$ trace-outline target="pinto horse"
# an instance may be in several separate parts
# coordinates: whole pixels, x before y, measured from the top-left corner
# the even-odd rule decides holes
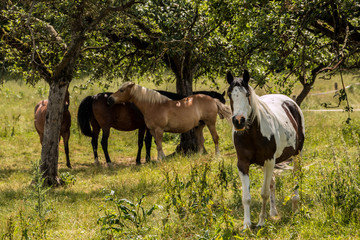
[[[132,131],[138,129],[138,150],[136,160],[136,164],[139,165],[141,160],[141,150],[143,146],[143,141],[145,133],[147,129],[145,124],[143,115],[134,104],[130,103],[117,104],[112,106],[107,105],[108,97],[113,93],[107,92],[105,93],[100,93],[94,96],[88,96],[82,100],[79,106],[77,120],[78,118],[78,125],[81,131],[85,136],[92,137],[91,141],[93,149],[95,164],[99,164],[97,151],[98,145],[98,137],[101,129],[103,133],[101,143],[105,156],[106,161],[108,165],[111,165],[111,161],[108,152],[108,140],[110,133],[110,127],[120,131]],[[146,154],[146,162],[150,161],[151,135],[148,131],[145,138]]]
[[[245,70],[242,78],[235,78],[228,72],[227,77],[227,81],[230,85],[228,89],[228,95],[230,99],[231,107],[233,114],[232,118],[233,128],[233,141],[237,154],[239,175],[241,179],[243,192],[242,201],[244,208],[244,228],[251,227],[250,212],[250,200],[249,165],[256,164],[263,166],[264,174],[264,182],[261,190],[262,206],[258,226],[264,226],[266,215],[266,203],[270,195],[270,216],[273,217],[278,215],[275,203],[275,180],[273,173],[275,165],[301,153],[304,141],[305,132],[304,125],[304,118],[300,108],[292,99],[284,95],[278,94],[271,94],[258,97],[255,92],[248,84],[250,78],[249,73]],[[295,190],[293,200],[293,210],[295,210],[299,196],[298,190]],[[294,172],[296,169],[296,162],[294,165]]]
[[[219,154],[218,141],[218,137],[215,126],[217,115],[218,114],[222,117],[230,117],[231,114],[227,107],[218,100],[206,95],[200,94],[193,95],[180,100],[173,100],[153,90],[141,86],[131,82],[126,82],[120,87],[118,91],[111,95],[108,99],[108,103],[111,105],[115,103],[131,102],[135,104],[143,114],[146,125],[150,130],[151,134],[154,136],[157,147],[158,155],[158,160],[164,159],[165,155],[162,149],[162,138],[164,132],[183,133],[188,131],[198,126],[195,130],[199,147],[203,146],[203,139],[201,138],[202,130],[205,125],[208,127],[213,139],[215,146],[215,152]]]
[[[66,164],[68,168],[72,168],[71,167],[69,156],[69,148],[68,144],[70,136],[71,119],[71,115],[68,109],[69,107],[70,102],[69,97],[69,92],[67,91],[65,96],[63,117],[60,131],[60,135],[63,139],[66,157]],[[37,131],[40,137],[40,142],[42,145],[44,130],[48,99],[40,101],[35,107],[34,112],[34,122],[35,128]]]

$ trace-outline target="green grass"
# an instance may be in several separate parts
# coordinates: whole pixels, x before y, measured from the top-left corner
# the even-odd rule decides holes
[[[360,237],[360,205],[354,207],[352,216],[347,217],[347,209],[354,201],[359,200],[360,172],[359,154],[360,112],[353,112],[351,125],[346,125],[347,114],[342,112],[304,112],[306,124],[306,139],[303,153],[301,182],[302,210],[295,214],[291,213],[291,202],[287,201],[294,187],[292,172],[283,172],[277,180],[277,206],[281,217],[277,220],[269,219],[265,227],[242,233],[243,215],[241,200],[241,185],[236,168],[236,157],[231,138],[231,126],[226,122],[219,119],[217,126],[220,142],[221,156],[214,156],[214,146],[208,130],[204,130],[207,155],[177,156],[162,162],[156,162],[156,151],[154,142],[152,146],[152,163],[135,166],[135,158],[137,150],[137,132],[121,132],[112,130],[109,140],[109,153],[114,164],[112,169],[106,168],[103,153],[99,144],[100,167],[93,166],[93,156],[90,139],[80,134],[76,124],[76,116],[78,105],[84,97],[101,91],[101,87],[94,85],[85,90],[78,88],[86,80],[74,80],[70,87],[72,123],[70,142],[70,159],[74,169],[66,169],[63,145],[60,142],[59,173],[75,178],[74,184],[49,190],[40,202],[47,206],[49,210],[42,218],[37,217],[36,207],[41,196],[35,194],[31,183],[34,177],[33,166],[40,158],[41,148],[38,136],[33,125],[33,111],[36,103],[47,96],[48,87],[44,82],[32,87],[12,81],[5,83],[0,89],[0,110],[3,114],[0,118],[0,238],[9,239],[12,232],[16,239],[20,239],[24,230],[36,240],[36,235],[43,231],[47,239],[107,239],[110,232],[101,231],[102,224],[96,224],[99,218],[117,210],[114,203],[105,199],[110,192],[114,190],[114,200],[125,198],[135,204],[144,193],[142,205],[146,210],[155,205],[162,206],[147,217],[142,226],[137,228],[121,216],[117,219],[127,222],[127,226],[122,232],[112,233],[119,238],[170,239],[209,239],[223,235],[234,238],[269,239],[352,239]],[[252,200],[251,205],[251,215],[253,223],[257,222],[261,203],[260,190],[262,182],[262,170],[252,165],[250,175]],[[320,102],[333,101],[332,94],[309,96],[303,104],[303,109],[322,109]],[[178,142],[177,135],[170,134],[164,144],[165,154],[172,154]],[[349,92],[350,102],[354,108],[360,108],[359,97],[360,87],[355,87]],[[333,82],[321,80],[315,86],[312,93],[332,90]],[[355,78],[357,73],[344,75],[346,85],[358,82]],[[119,83],[113,83],[108,90],[115,91]],[[219,91],[226,91],[226,85],[222,80]],[[170,85],[162,85],[157,88],[173,90]],[[142,83],[146,86],[156,88],[154,84]],[[206,89],[206,86],[197,86],[198,89]],[[143,150],[142,161],[144,162],[145,150]],[[338,200],[348,203],[341,205]],[[333,81],[339,81],[338,75]],[[181,216],[181,210],[187,214]]]

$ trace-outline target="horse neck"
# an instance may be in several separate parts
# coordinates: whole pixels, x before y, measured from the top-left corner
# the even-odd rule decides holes
[[[171,99],[167,98],[169,97],[164,96],[157,92],[153,90],[137,85],[130,92],[130,99],[129,101],[135,104],[143,114],[147,109],[151,108],[154,104],[160,104],[166,101],[170,101]],[[156,93],[157,94],[159,95],[157,97]]]

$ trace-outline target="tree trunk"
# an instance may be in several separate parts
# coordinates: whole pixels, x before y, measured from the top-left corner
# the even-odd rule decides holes
[[[174,61],[176,63],[176,67],[172,68],[176,76],[176,87],[177,93],[188,96],[193,94],[192,86],[194,73],[196,70],[196,64],[191,63],[191,52],[187,51],[183,57],[183,59],[179,58]],[[176,148],[176,152],[181,153],[188,154],[193,152],[197,152],[199,148],[197,141],[197,137],[196,137],[194,129],[193,129],[185,133],[182,133],[180,139],[180,144]]]
[[[313,84],[303,84],[303,88],[299,95],[296,98],[296,103],[300,106],[303,101],[311,90]]]
[[[60,130],[63,116],[64,106],[64,102],[66,91],[68,87],[68,83],[66,84],[61,84],[61,81],[54,81],[50,86],[46,116],[44,134],[43,139],[41,156],[40,165],[40,170],[42,173],[45,180],[45,185],[52,186],[56,186],[61,184],[60,178],[58,176],[58,157],[59,153],[58,149],[60,136]]]
[[[306,78],[306,74],[298,75],[299,81],[302,84],[303,88],[299,95],[297,97],[295,101],[300,106],[303,101],[309,93],[311,91],[312,87],[314,84],[317,76],[320,69],[324,67],[322,64],[312,69],[310,79],[308,79]]]
[[[193,94],[192,87],[193,80],[194,74],[197,70],[198,64],[192,61],[192,51],[190,46],[188,50],[187,48],[182,54],[184,55],[171,55],[165,54],[163,59],[165,63],[172,71],[176,77],[176,89],[177,93],[188,96]],[[199,148],[197,142],[197,138],[195,135],[194,129],[189,131],[181,134],[180,143],[176,148],[176,153],[182,153],[187,154],[193,152],[197,152]]]
[[[197,152],[199,148],[197,141],[197,137],[196,137],[194,129],[192,129],[189,131],[181,134],[180,140],[180,144],[176,147],[176,152],[181,153],[187,154],[193,152]],[[176,83],[177,93],[188,96],[193,94],[192,88],[193,74],[189,73],[185,73],[181,76],[183,77],[176,78]]]

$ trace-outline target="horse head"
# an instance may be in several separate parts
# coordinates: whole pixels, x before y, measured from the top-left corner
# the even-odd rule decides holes
[[[135,83],[131,82],[124,82],[126,83],[122,84],[118,91],[117,91],[108,97],[107,103],[111,106],[114,104],[125,102],[128,102],[131,98],[130,90],[135,86]]]
[[[244,70],[243,78],[234,78],[230,72],[227,73],[227,81],[230,85],[227,92],[230,99],[230,103],[233,114],[232,119],[233,126],[236,131],[241,131],[245,130],[247,121],[250,117],[252,110],[250,103],[250,92],[251,94],[250,88],[248,84],[250,77],[248,71]]]

